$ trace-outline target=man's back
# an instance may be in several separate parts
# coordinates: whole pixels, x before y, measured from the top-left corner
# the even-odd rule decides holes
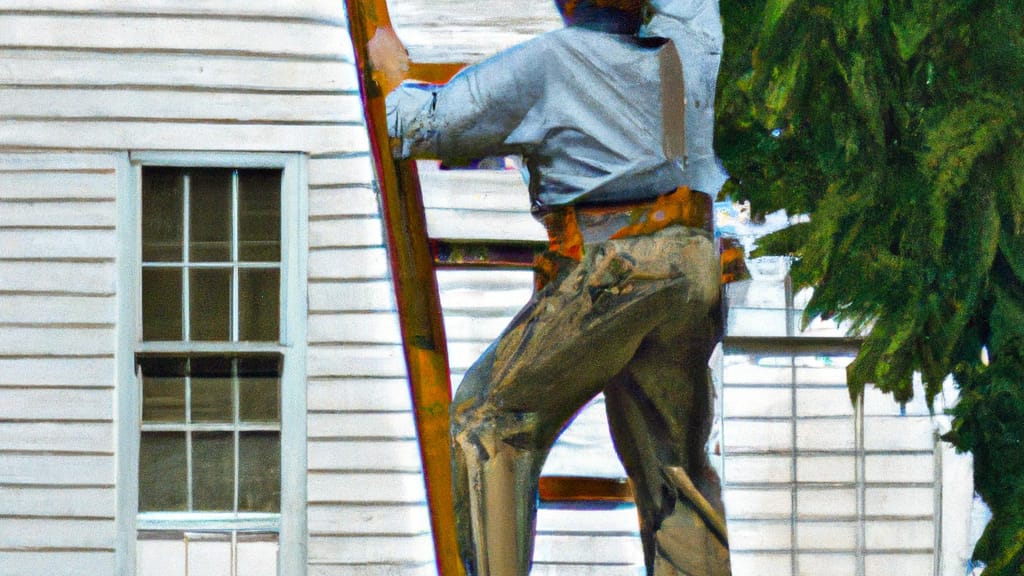
[[[435,156],[448,160],[474,159],[483,155],[522,154],[529,169],[532,201],[538,209],[574,203],[611,202],[652,198],[682,185],[684,156],[682,75],[672,42],[599,32],[569,26],[541,36],[466,70],[444,87],[425,89],[405,85],[389,98],[389,113],[394,135],[403,137],[402,154]]]

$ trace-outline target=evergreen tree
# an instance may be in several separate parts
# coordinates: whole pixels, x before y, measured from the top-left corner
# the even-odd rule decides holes
[[[767,237],[759,252],[794,255],[794,284],[816,287],[806,317],[835,317],[867,332],[860,354],[847,372],[851,396],[856,398],[870,382],[903,403],[912,397],[912,373],[920,371],[930,401],[950,374],[961,391],[951,431],[944,439],[974,456],[976,489],[994,515],[974,553],[989,576],[1024,575],[1024,75],[1024,2],[1011,0],[721,0],[726,44],[719,84],[717,148],[733,178],[723,193],[750,200],[758,210],[811,214],[811,220]]]

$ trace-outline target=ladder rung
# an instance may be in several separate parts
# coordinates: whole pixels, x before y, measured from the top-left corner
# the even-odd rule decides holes
[[[632,489],[627,479],[566,476],[544,476],[540,478],[539,491],[541,501],[548,502],[593,501],[606,501],[629,502],[633,500]]]
[[[535,241],[509,241],[505,240],[495,241],[440,239],[429,239],[435,265],[440,268],[532,268],[535,257],[548,247],[546,243]]]

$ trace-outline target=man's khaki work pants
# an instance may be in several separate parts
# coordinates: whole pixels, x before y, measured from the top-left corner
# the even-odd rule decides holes
[[[554,440],[579,409],[603,390],[615,447],[632,482],[641,521],[641,536],[649,575],[726,576],[730,573],[719,482],[708,462],[705,447],[713,416],[713,395],[707,362],[717,340],[719,318],[720,262],[710,231],[673,224],[652,234],[585,243],[580,261],[554,256],[555,277],[541,288],[466,374],[452,405],[453,470],[458,535],[465,566],[472,576],[527,576],[532,556],[539,472]]]

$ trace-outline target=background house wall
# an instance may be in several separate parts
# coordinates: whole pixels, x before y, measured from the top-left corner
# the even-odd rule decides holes
[[[121,453],[138,424],[119,420],[118,389],[135,383],[118,344],[119,332],[134,330],[130,319],[119,317],[120,275],[118,232],[120,193],[129,175],[128,155],[136,151],[299,152],[307,155],[309,251],[303,251],[309,270],[308,559],[311,573],[344,573],[348,564],[403,562],[423,549],[423,536],[367,519],[384,515],[382,502],[404,498],[367,494],[356,471],[401,469],[412,479],[419,464],[401,423],[389,424],[390,386],[400,392],[404,369],[397,341],[367,334],[388,333],[393,322],[384,255],[351,52],[341,2],[319,0],[296,2],[45,0],[13,0],[0,9],[0,405],[0,574],[107,574],[130,568],[135,537],[118,535],[133,525],[118,508],[118,499],[136,493]],[[382,546],[373,539],[380,531],[392,534]],[[378,506],[344,503],[378,501]],[[351,421],[338,414],[355,411]]]

